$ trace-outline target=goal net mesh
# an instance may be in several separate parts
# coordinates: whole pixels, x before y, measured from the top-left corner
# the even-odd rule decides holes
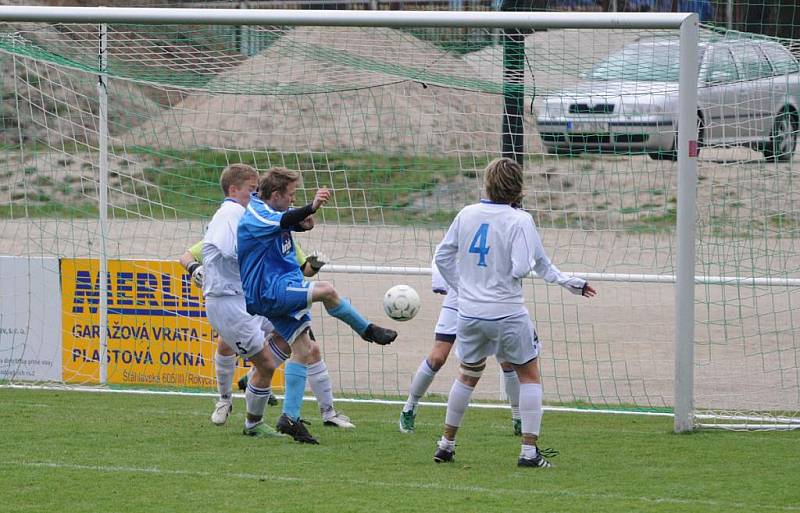
[[[481,197],[483,168],[502,151],[504,41],[501,30],[222,26],[109,25],[106,75],[108,100],[108,227],[104,233],[98,221],[99,175],[98,25],[0,23],[0,93],[3,99],[0,132],[0,314],[0,378],[11,383],[38,381],[78,385],[99,383],[99,257],[105,250],[109,261],[108,386],[213,388],[213,333],[203,324],[201,294],[175,262],[197,240],[222,199],[218,174],[228,163],[245,162],[263,171],[278,165],[302,171],[298,203],[305,204],[322,185],[332,189],[332,200],[317,216],[316,229],[296,236],[305,251],[324,251],[332,265],[320,274],[372,320],[399,330],[398,341],[384,348],[367,344],[316,306],[312,323],[338,394],[375,397],[404,397],[414,373],[431,346],[442,297],[432,294],[426,274],[358,273],[358,266],[425,268],[456,211]],[[533,215],[550,257],[566,273],[600,273],[597,298],[589,301],[533,278],[524,280],[525,296],[543,346],[541,359],[547,404],[667,412],[673,407],[675,234],[677,163],[628,149],[637,134],[627,134],[610,154],[587,152],[609,129],[609,120],[590,116],[613,95],[631,118],[644,112],[678,117],[657,100],[678,84],[646,77],[650,72],[673,74],[678,50],[630,57],[622,48],[639,41],[676,39],[671,31],[550,29],[525,36],[524,100],[525,209]],[[800,401],[800,287],[707,280],[696,287],[695,405],[717,423],[796,422]],[[698,165],[697,276],[788,279],[800,278],[800,214],[797,169],[791,162],[767,162],[757,145],[729,148],[710,139],[718,125],[709,121]],[[422,312],[410,323],[391,322],[382,312],[382,292],[398,282],[412,285],[422,296]],[[708,110],[732,108],[742,119],[724,130],[749,130],[745,117],[768,99],[743,82]],[[622,88],[612,80],[586,82],[609,55],[620,55],[629,83]],[[475,396],[486,401],[504,399],[502,373],[492,363]],[[442,370],[429,392],[445,395],[458,368],[454,358]],[[581,114],[559,136],[543,116]],[[743,34],[702,31],[704,40],[741,40]],[[786,79],[766,94],[784,94]],[[591,98],[586,104],[568,99],[570,94]],[[676,126],[660,127],[673,140]]]

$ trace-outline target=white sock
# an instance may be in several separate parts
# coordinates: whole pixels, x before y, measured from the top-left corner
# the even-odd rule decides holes
[[[270,388],[260,388],[254,387],[249,381],[245,394],[246,405],[247,413],[252,416],[263,417],[264,413],[270,393]]]
[[[527,445],[523,444],[521,447],[520,456],[528,459],[532,459],[536,457],[538,452],[537,446],[533,445]]]
[[[520,385],[520,411],[522,423],[522,434],[528,434],[539,435],[541,426],[542,416],[542,384],[525,383]]]
[[[308,366],[307,375],[307,379],[312,391],[316,398],[320,411],[323,416],[330,413],[334,410],[331,379],[325,362],[322,360]]]
[[[445,423],[450,426],[459,427],[471,398],[474,388],[464,384],[456,378],[451,388],[448,399]]]
[[[503,370],[505,390],[509,403],[511,407],[512,419],[520,419],[520,408],[519,404],[520,396],[520,385],[517,373],[514,370],[508,371]]]
[[[412,380],[409,390],[407,401],[402,411],[406,412],[415,410],[420,400],[425,394],[436,376],[437,372],[431,368],[425,358],[421,363]]]
[[[438,447],[441,449],[450,450],[450,451],[454,450],[455,446],[455,440],[447,440],[443,435],[438,443]]]
[[[221,399],[226,400],[230,400],[232,396],[232,388],[237,355],[225,356],[215,353],[215,370],[219,394]]]

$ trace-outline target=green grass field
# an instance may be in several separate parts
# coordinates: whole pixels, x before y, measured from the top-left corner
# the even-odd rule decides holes
[[[671,433],[672,418],[592,414],[545,414],[542,444],[561,450],[553,469],[517,469],[518,439],[511,434],[507,410],[470,409],[460,434],[455,463],[436,465],[431,459],[444,415],[443,408],[421,408],[416,435],[401,435],[396,428],[399,406],[341,403],[339,407],[352,417],[358,428],[350,433],[322,427],[313,403],[306,403],[304,411],[322,445],[306,446],[283,440],[257,440],[240,435],[245,401],[237,398],[233,416],[226,427],[215,427],[207,420],[213,403],[210,397],[182,397],[0,389],[2,432],[0,439],[0,512],[146,512],[153,511],[228,512],[269,511],[326,512],[425,511],[668,512],[800,511],[798,432],[701,432],[682,436]],[[267,416],[273,422],[279,409],[270,407]]]

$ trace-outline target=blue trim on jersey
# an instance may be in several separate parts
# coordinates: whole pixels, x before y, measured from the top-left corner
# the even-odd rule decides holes
[[[502,205],[506,205],[506,203],[501,203],[492,201],[488,199],[480,199],[480,203],[487,204]]]
[[[223,200],[222,204],[229,202],[238,203],[238,201],[232,198],[228,197],[227,197]]]
[[[453,307],[445,306],[440,307],[443,309],[446,309],[454,311],[457,313],[458,311],[458,309]]]

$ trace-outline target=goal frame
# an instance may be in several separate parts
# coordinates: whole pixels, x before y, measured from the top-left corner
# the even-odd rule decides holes
[[[678,173],[677,210],[677,253],[675,283],[675,362],[674,385],[674,432],[684,432],[694,429],[693,384],[694,368],[695,239],[698,132],[695,120],[697,109],[699,16],[694,13],[615,13],[473,12],[371,11],[319,11],[252,9],[197,9],[18,6],[0,6],[0,22],[15,22],[98,23],[103,34],[105,25],[117,23],[142,24],[241,25],[404,27],[459,27],[513,29],[581,28],[588,29],[680,29],[679,115],[677,131]],[[105,39],[101,36],[98,58],[98,95],[100,99],[100,186],[99,205],[101,233],[100,311],[101,355],[107,350],[106,330],[107,324],[106,269],[108,258],[105,250],[108,165],[107,108],[105,67],[106,51]],[[106,381],[106,357],[101,357],[101,384]]]

